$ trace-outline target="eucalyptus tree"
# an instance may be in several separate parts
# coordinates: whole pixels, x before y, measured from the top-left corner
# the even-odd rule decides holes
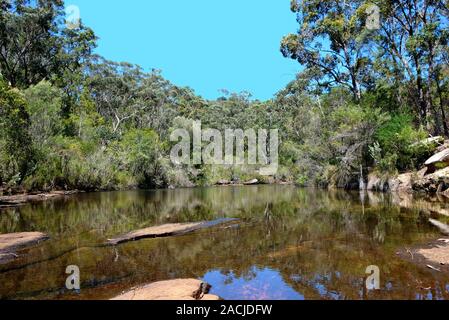
[[[0,0],[0,74],[14,87],[25,88],[31,85],[39,83],[42,79],[64,81],[65,76],[76,73],[81,69],[84,58],[90,55],[92,49],[95,45],[95,36],[92,30],[84,26],[81,22],[77,28],[67,28],[65,24],[64,2],[60,0]]]
[[[438,134],[442,132],[449,135],[446,113],[447,113],[447,102],[444,97],[444,93],[448,78],[443,72],[445,64],[444,58],[449,37],[449,27],[447,15],[447,1],[433,0],[408,0],[402,1],[376,0],[372,2],[379,6],[382,19],[376,40],[378,51],[378,74],[382,77],[389,77],[393,82],[402,84],[406,89],[406,96],[405,103],[410,104],[419,116],[420,123]],[[433,128],[431,128],[429,119],[433,119]]]
[[[287,35],[283,39],[281,45],[281,51],[284,56],[296,60],[307,69],[312,69],[317,72],[316,79],[319,87],[329,88],[336,85],[348,88],[356,101],[360,101],[363,89],[370,86],[373,81],[370,71],[372,62],[370,51],[372,40],[372,31],[365,27],[367,14],[368,4],[360,0],[347,0],[325,1],[315,0],[305,1],[293,0],[291,4],[291,10],[296,13],[299,26],[297,33]]]
[[[106,60],[100,57],[96,57],[88,66],[87,71],[88,76],[86,81],[88,89],[99,113],[111,124],[113,133],[121,133],[123,125],[129,122],[139,114],[139,108],[146,108],[138,103],[138,94],[139,88],[144,79],[144,73],[140,67],[127,63],[118,63]]]

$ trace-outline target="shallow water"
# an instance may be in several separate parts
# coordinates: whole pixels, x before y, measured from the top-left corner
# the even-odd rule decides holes
[[[212,285],[212,293],[228,299],[449,299],[449,276],[403,260],[395,253],[404,248],[410,248],[437,239],[441,234],[427,222],[427,213],[423,210],[403,208],[388,195],[322,191],[311,189],[300,189],[290,186],[252,186],[151,191],[137,191],[82,194],[67,198],[0,211],[0,233],[39,231],[49,233],[51,240],[20,253],[20,258],[12,263],[0,266],[0,299],[109,299],[134,286],[160,280],[191,277],[203,279]],[[114,246],[102,246],[107,239],[126,232],[154,225],[168,223],[213,220],[219,218],[240,218],[242,223],[232,228],[214,228],[176,237],[142,240]],[[70,264],[79,266],[81,273],[81,292],[72,292],[65,289],[66,269]],[[365,269],[373,264],[380,268],[381,291],[365,291]]]

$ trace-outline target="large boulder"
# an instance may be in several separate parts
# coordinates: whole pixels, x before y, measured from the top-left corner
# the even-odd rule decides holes
[[[438,170],[433,173],[427,175],[413,182],[413,189],[416,191],[423,191],[429,193],[442,193],[448,190],[449,186],[449,167]]]
[[[390,191],[401,192],[412,192],[413,190],[413,185],[415,181],[422,179],[426,176],[427,168],[424,168],[417,172],[410,172],[404,173],[392,178],[390,178],[388,182]]]
[[[209,294],[210,286],[208,284],[196,279],[178,279],[174,280],[170,280],[152,283],[144,286],[135,288],[110,300],[135,300],[139,301],[146,300],[221,300],[218,296]]]
[[[425,162],[425,165],[429,165],[438,163],[443,162],[445,163],[449,162],[449,149],[443,149],[445,150],[441,151],[434,155]]]
[[[381,177],[375,173],[370,173],[368,176],[367,190],[370,191],[387,191],[387,190],[395,192],[409,192],[413,191],[413,182],[418,179],[422,179],[428,169],[425,168],[417,172],[409,172],[397,175],[397,176],[387,178]]]
[[[446,167],[449,165],[449,148],[448,148],[439,152],[428,159],[425,163],[425,165],[429,168],[428,172],[431,173],[435,171],[436,169]]]
[[[386,180],[382,178],[378,175],[374,173],[370,173],[368,176],[367,189],[369,191],[385,191],[388,189],[388,185]]]

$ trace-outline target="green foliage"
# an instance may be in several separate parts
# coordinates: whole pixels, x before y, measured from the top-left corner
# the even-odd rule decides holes
[[[426,133],[422,128],[416,129],[413,124],[411,115],[405,114],[399,114],[394,116],[388,122],[378,129],[376,133],[376,139],[379,143],[373,147],[371,154],[381,170],[390,171],[396,168],[400,170],[415,169],[426,160],[432,150],[419,142],[427,137]]]
[[[27,110],[30,116],[30,124],[29,132],[35,144],[40,145],[45,143],[52,137],[60,134],[63,129],[61,116],[62,100],[62,94],[61,90],[53,86],[48,81],[43,81],[38,84],[29,88],[24,91],[24,96],[27,102]]]
[[[338,87],[348,88],[357,102],[368,96],[377,100],[376,106],[393,112],[402,111],[413,113],[422,125],[431,130],[431,134],[449,136],[449,129],[447,116],[448,100],[444,98],[447,92],[448,76],[445,70],[448,55],[449,27],[447,4],[443,1],[432,1],[350,0],[333,2],[316,0],[306,1],[292,0],[291,10],[297,13],[298,31],[283,38],[281,44],[281,51],[284,56],[296,60],[305,68],[305,72],[314,74],[312,85],[329,90]],[[369,18],[380,19],[381,28],[367,28],[366,22]],[[373,4],[380,10],[378,17],[367,14]]]
[[[88,153],[85,144],[77,139],[59,136],[53,138],[51,142],[44,146],[39,151],[38,158],[34,171],[26,180],[24,184],[27,189],[34,190],[51,190],[60,188],[68,190],[76,189],[89,191],[106,190],[111,190],[127,186],[128,177],[124,177],[119,171],[115,164],[111,153],[106,150],[101,149]]]
[[[30,121],[27,111],[26,103],[21,94],[16,90],[10,88],[0,77],[0,185],[5,183],[9,186],[13,186],[22,181],[28,173],[34,159],[34,152],[29,133]]]
[[[161,144],[158,136],[152,129],[132,129],[124,135],[122,139],[117,145],[118,154],[124,168],[135,177],[140,188],[148,188],[161,187],[166,185],[167,179],[166,174],[161,156]]]
[[[92,31],[81,24],[78,28],[70,30],[66,29],[64,23],[64,2],[60,0],[33,1],[29,0],[2,0],[0,14],[0,46],[2,50],[0,57],[0,71],[4,78],[14,87],[24,88],[37,83],[44,79],[50,79],[56,76],[61,83],[80,69],[83,59],[90,55],[92,49],[95,45],[95,36]]]
[[[382,150],[378,142],[376,142],[371,146],[369,147],[369,151],[372,158],[373,159],[376,166],[376,169],[382,173],[391,173],[391,174],[395,173],[398,160],[398,155],[395,153],[392,154],[390,153],[383,155]]]
[[[405,6],[402,2],[393,8],[390,1],[374,0],[386,18],[382,30],[369,31],[364,27],[370,2],[359,0],[334,3],[323,1],[292,1],[291,9],[298,14],[299,31],[283,38],[281,49],[284,56],[297,60],[304,66],[303,71],[270,101],[253,100],[249,92],[233,93],[223,90],[221,98],[208,101],[195,94],[192,89],[175,86],[163,77],[159,70],[145,71],[140,67],[126,62],[118,63],[90,54],[96,40],[94,32],[83,26],[67,30],[63,23],[63,1],[0,0],[0,45],[3,53],[0,58],[0,73],[4,79],[0,83],[0,189],[22,187],[28,190],[70,189],[99,190],[177,186],[212,185],[223,179],[241,182],[255,178],[262,182],[287,181],[303,186],[317,185],[350,188],[358,187],[361,176],[365,176],[370,168],[386,173],[415,169],[430,155],[434,147],[419,142],[430,135],[441,134],[449,135],[447,120],[449,89],[447,13],[439,1],[432,2],[416,1],[414,6]],[[192,134],[193,120],[201,120],[203,128],[226,129],[280,129],[279,170],[275,176],[266,178],[258,175],[256,166],[173,165],[169,157],[173,142],[169,141],[169,133],[182,127]],[[427,2],[427,10],[421,10]]]

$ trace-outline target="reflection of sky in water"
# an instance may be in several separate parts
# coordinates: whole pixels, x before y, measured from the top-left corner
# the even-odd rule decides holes
[[[218,270],[211,271],[204,275],[203,280],[213,286],[212,287],[211,293],[217,295],[226,300],[304,300],[304,296],[291,288],[283,279],[278,271],[267,268],[261,269],[254,267],[245,275],[238,277],[232,272],[225,274]]]

